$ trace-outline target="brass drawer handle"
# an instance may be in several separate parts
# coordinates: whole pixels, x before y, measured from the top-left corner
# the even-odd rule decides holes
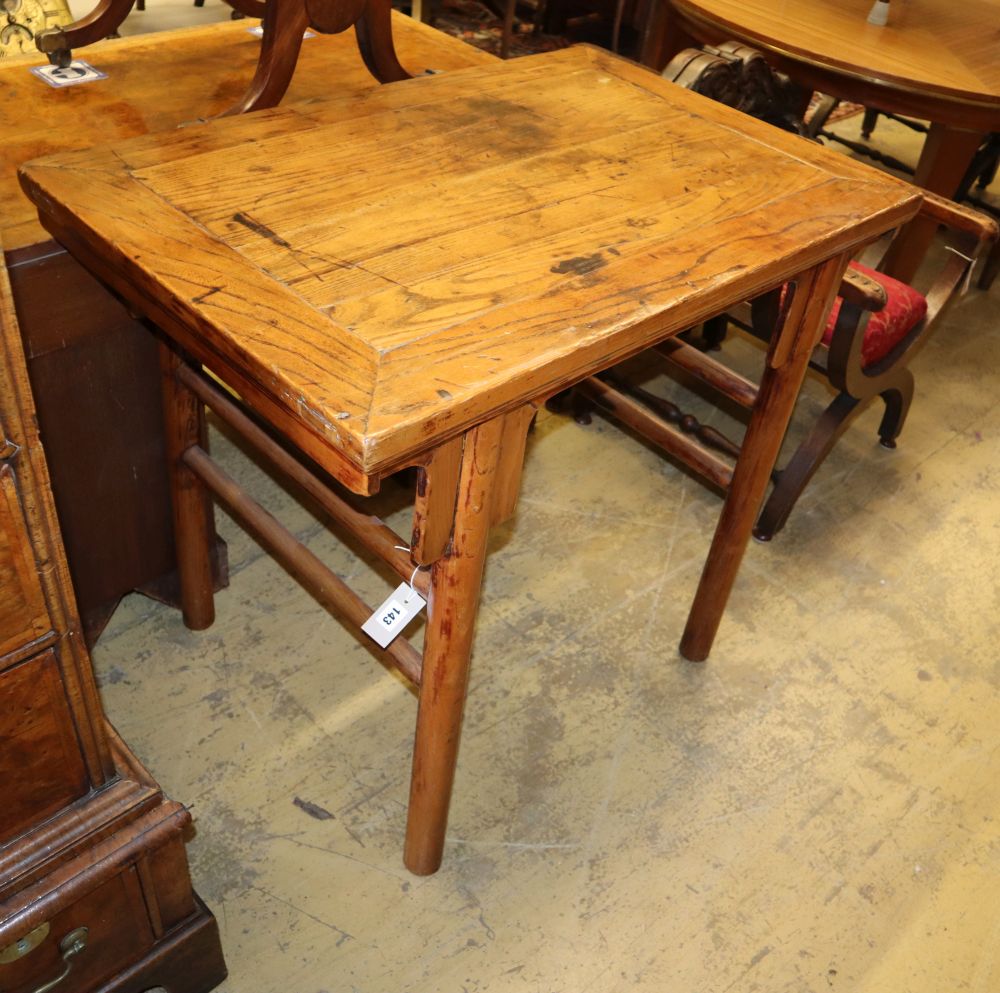
[[[66,934],[60,942],[59,946],[65,966],[58,976],[36,988],[32,993],[48,993],[69,976],[73,966],[72,958],[86,949],[88,933],[88,927],[78,927]]]

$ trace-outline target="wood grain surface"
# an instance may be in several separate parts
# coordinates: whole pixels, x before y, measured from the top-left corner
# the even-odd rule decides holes
[[[862,78],[934,93],[954,99],[994,105],[1000,111],[1000,0],[967,0],[961,3],[944,3],[939,0],[904,0],[890,5],[889,23],[883,28],[867,24],[871,0],[735,0],[670,0],[671,7],[685,19],[699,20],[718,26],[722,31],[803,61],[813,61]]]
[[[388,472],[486,417],[559,388],[851,247],[911,216],[920,199],[912,188],[698,97],[597,49],[580,48],[399,82],[374,90],[155,135],[87,152],[57,155],[26,167],[21,180],[47,227],[85,263],[162,324],[200,361],[239,388],[251,382],[259,393],[249,401],[283,413],[365,476]],[[361,492],[366,488],[346,471],[339,478]]]
[[[23,163],[38,156],[175,128],[194,119],[222,114],[242,97],[253,78],[261,41],[249,32],[246,22],[234,22],[112,40],[89,46],[80,56],[107,74],[106,81],[54,90],[28,71],[31,65],[48,64],[41,54],[3,61],[0,72],[5,98],[0,107],[0,122],[4,136],[4,153],[0,161],[0,226],[8,252],[46,239],[33,208],[17,187],[16,170]],[[298,68],[285,100],[291,102],[331,95],[360,93],[378,86],[361,59],[353,34],[311,37],[303,42]],[[445,71],[494,61],[492,56],[401,15],[393,15],[394,38],[401,60],[414,75],[430,70]]]

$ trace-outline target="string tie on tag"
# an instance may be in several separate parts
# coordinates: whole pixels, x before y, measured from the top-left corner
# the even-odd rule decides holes
[[[422,569],[430,569],[430,566],[417,565],[414,569],[408,584],[412,590],[415,578],[418,572]],[[408,546],[394,545],[394,549],[402,550],[412,554],[412,549]]]
[[[969,257],[952,246],[945,246],[946,250],[951,252],[964,260],[969,264],[961,287],[960,294],[962,295],[966,294],[971,284],[972,275],[979,260],[976,258]]]
[[[969,257],[952,246],[946,246],[946,250],[952,252],[972,265],[974,265],[978,260],[972,257]]]

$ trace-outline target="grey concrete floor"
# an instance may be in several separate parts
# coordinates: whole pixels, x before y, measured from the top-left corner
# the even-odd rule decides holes
[[[589,428],[543,413],[531,437],[519,514],[492,537],[444,867],[432,878],[413,878],[400,864],[415,701],[403,682],[387,672],[221,512],[218,525],[230,548],[231,586],[217,597],[218,621],[206,633],[187,632],[177,613],[136,595],[124,601],[94,654],[109,715],[170,795],[190,805],[197,826],[189,850],[196,887],[218,917],[230,970],[224,993],[625,993],[827,993],[931,993],[1000,991],[1000,807],[998,562],[1000,555],[1000,290],[965,296],[914,363],[919,394],[897,451],[878,447],[874,407],[852,425],[773,544],[751,545],[709,663],[690,664],[675,650],[720,507],[719,498],[600,417]],[[217,458],[316,551],[375,603],[390,585],[366,563],[347,553],[312,510],[288,496],[220,431],[211,438]],[[403,534],[408,532],[406,491],[390,483],[374,503]],[[824,383],[807,381],[791,433],[797,436],[828,400]],[[756,361],[752,344],[731,342],[741,362]],[[723,424],[722,416],[694,403],[701,419]]]

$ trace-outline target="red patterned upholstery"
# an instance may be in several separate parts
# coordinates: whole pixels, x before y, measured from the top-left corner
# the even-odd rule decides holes
[[[866,367],[884,358],[891,350],[926,314],[927,304],[925,297],[908,285],[852,260],[850,266],[861,274],[878,282],[885,289],[888,300],[885,308],[870,314],[862,347],[862,365]],[[828,316],[826,327],[822,341],[826,346],[830,344],[842,301],[838,296]]]

